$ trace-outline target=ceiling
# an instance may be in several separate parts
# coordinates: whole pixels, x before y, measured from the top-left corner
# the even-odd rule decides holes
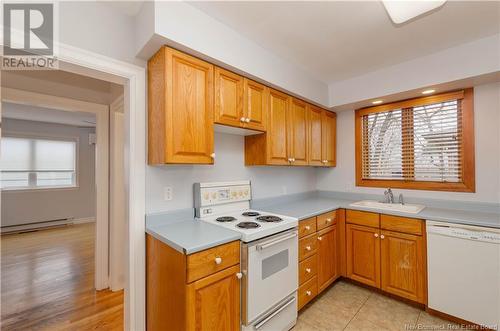
[[[142,6],[145,1],[136,1],[131,0],[127,1],[100,1],[103,3],[112,7],[116,10],[128,16],[132,17],[136,15],[140,12]]]
[[[86,112],[72,112],[25,105],[6,102],[2,102],[2,118],[25,120],[50,123],[62,124],[80,127],[95,127],[96,119],[95,114]]]
[[[319,80],[330,83],[351,78],[392,65],[430,54],[435,52],[484,37],[500,33],[500,1],[449,1],[442,7],[407,23],[396,26],[390,19],[381,1],[307,2],[246,2],[188,2],[192,5],[237,31],[266,49],[308,71]]]

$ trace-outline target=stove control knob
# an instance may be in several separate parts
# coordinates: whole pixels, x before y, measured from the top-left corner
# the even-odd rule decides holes
[[[311,273],[311,269],[310,268],[306,268],[306,271],[307,273]]]
[[[305,247],[307,251],[310,251],[311,250],[311,246],[307,246]]]
[[[238,195],[241,197],[243,194],[243,192],[242,191],[238,191]]]
[[[210,198],[210,194],[207,192],[205,192],[204,195],[204,199],[207,200]]]
[[[306,291],[307,296],[311,296],[312,294],[312,292],[310,291]]]
[[[236,272],[236,277],[239,279],[241,279],[243,275],[242,273],[238,272],[237,274]]]
[[[217,194],[218,193],[214,192],[212,194],[212,199],[216,199],[217,198]]]
[[[216,257],[215,259],[215,263],[218,265],[220,265],[222,262],[222,258],[220,257]]]

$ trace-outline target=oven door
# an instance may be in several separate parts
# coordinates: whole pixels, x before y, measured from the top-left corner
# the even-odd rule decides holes
[[[296,229],[294,229],[245,245],[243,255],[244,259],[243,266],[244,273],[243,304],[243,324],[247,325],[261,318],[279,303],[296,291],[298,287],[298,234]]]

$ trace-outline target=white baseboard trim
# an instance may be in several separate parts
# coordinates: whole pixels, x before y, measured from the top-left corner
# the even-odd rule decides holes
[[[73,218],[59,220],[42,222],[29,224],[23,224],[16,226],[9,226],[0,228],[0,233],[3,234],[21,232],[40,229],[44,229],[61,226],[68,225],[76,224],[91,223],[96,221],[96,217],[89,217],[87,218],[71,219]]]

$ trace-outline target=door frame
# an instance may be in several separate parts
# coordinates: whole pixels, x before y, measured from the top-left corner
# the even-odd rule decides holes
[[[125,140],[125,172],[127,211],[127,268],[126,272],[124,325],[126,330],[142,331],[146,328],[145,309],[145,187],[146,151],[146,65],[140,66],[118,60],[90,51],[54,41],[55,49],[59,50],[57,56],[60,70],[66,71],[119,84],[124,86]],[[21,42],[19,34],[15,34],[13,43]],[[0,41],[1,47],[4,43]]]
[[[6,102],[60,110],[71,112],[84,112],[96,114],[96,130],[95,173],[96,203],[95,254],[95,277],[94,282],[96,290],[101,290],[109,287],[109,279],[108,275],[109,265],[109,186],[109,107],[106,105],[50,95],[11,88],[2,88],[1,101]]]

